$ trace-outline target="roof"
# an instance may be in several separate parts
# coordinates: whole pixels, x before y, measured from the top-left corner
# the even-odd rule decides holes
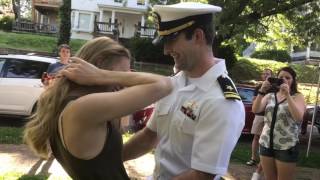
[[[36,61],[51,63],[54,63],[58,61],[58,59],[54,58],[44,57],[32,55],[22,55],[12,54],[9,54],[5,55],[0,55],[0,58],[4,58],[19,59],[29,60]]]

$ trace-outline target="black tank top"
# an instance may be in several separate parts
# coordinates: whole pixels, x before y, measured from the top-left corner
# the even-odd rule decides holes
[[[95,157],[89,160],[80,159],[74,156],[64,148],[58,130],[54,136],[50,140],[50,145],[54,156],[71,178],[75,180],[130,180],[123,165],[122,156],[122,148],[123,144],[121,134],[114,126],[110,121],[107,125],[108,130],[108,134],[103,148],[101,152]],[[78,140],[81,141],[81,139]]]

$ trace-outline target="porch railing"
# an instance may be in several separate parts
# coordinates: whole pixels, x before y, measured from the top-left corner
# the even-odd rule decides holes
[[[63,4],[63,1],[61,0],[35,0],[34,3],[37,4],[50,5],[55,6],[59,6]]]
[[[94,26],[95,28],[94,29],[95,33],[106,34],[114,34],[119,32],[118,27],[118,23],[114,23],[102,22],[95,22],[95,26]]]
[[[39,33],[46,34],[57,34],[58,32],[58,27],[53,25],[45,24],[36,23],[28,22],[20,22],[16,21],[13,23],[13,27],[12,27],[14,31],[29,32]]]
[[[143,26],[135,25],[135,36],[140,37],[154,38],[155,36],[156,30],[157,29],[153,27]]]

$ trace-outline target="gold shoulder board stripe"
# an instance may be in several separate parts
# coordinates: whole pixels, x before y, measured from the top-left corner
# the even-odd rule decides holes
[[[224,92],[224,94],[225,94],[238,95],[239,97],[239,94],[234,92]]]
[[[241,99],[239,95],[225,94],[225,97],[228,99],[236,99],[240,100]]]
[[[195,23],[194,19],[193,21],[190,21],[184,24],[171,29],[160,31],[158,32],[160,36],[163,36],[168,35],[175,32],[179,31],[188,27],[189,27]]]

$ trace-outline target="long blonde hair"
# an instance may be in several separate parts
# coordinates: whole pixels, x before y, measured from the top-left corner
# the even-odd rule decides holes
[[[30,121],[26,124],[24,132],[24,140],[29,147],[38,155],[44,158],[48,158],[50,151],[50,147],[49,142],[50,138],[56,134],[58,125],[58,120],[61,113],[64,107],[64,103],[70,92],[75,84],[67,79],[63,77],[61,78],[57,78],[54,83],[47,88],[41,95],[38,101],[37,106],[36,112],[30,117]],[[118,57],[124,57],[131,58],[129,51],[125,48],[113,40],[109,38],[105,37],[100,37],[89,41],[85,44],[82,47],[76,54],[75,56],[81,58],[94,65],[98,67],[102,66],[107,68],[111,66],[112,64],[117,62]]]

